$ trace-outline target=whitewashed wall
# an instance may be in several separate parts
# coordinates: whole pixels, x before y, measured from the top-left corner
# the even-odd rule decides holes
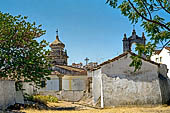
[[[101,69],[99,69],[97,70],[92,72],[92,91],[93,103],[94,105],[98,103],[96,102],[100,99],[101,95]]]
[[[104,106],[108,106],[127,105],[136,105],[157,104],[162,104],[162,103],[167,101],[168,91],[167,93],[164,89],[163,91],[162,88],[168,90],[168,86],[164,85],[164,82],[166,82],[166,75],[159,75],[159,70],[159,66],[145,61],[142,62],[142,66],[140,70],[136,72],[134,72],[134,68],[128,66],[131,62],[130,54],[128,54],[128,56],[123,57],[118,60],[111,63],[107,64],[102,67],[102,72],[103,90],[103,94]],[[160,80],[159,76],[163,78],[162,82]],[[161,85],[160,82],[163,83]],[[164,95],[164,99],[162,95]]]
[[[79,91],[86,90],[87,76],[81,76],[83,75],[79,76],[74,76],[64,75],[66,76],[62,77],[62,90],[78,90]]]
[[[55,79],[47,80],[46,84],[47,83],[45,90],[47,91],[50,90],[59,91],[59,79],[57,78]]]
[[[94,102],[101,97],[101,107],[124,105],[136,105],[157,104],[162,104],[167,102],[170,97],[169,84],[168,86],[169,82],[167,75],[166,77],[166,70],[167,70],[166,66],[153,64],[149,62],[142,60],[142,66],[140,70],[136,72],[134,72],[134,67],[129,67],[130,62],[131,63],[132,59],[130,58],[130,54],[127,55],[117,60],[104,65],[99,69],[92,72],[93,87],[92,88],[93,94],[93,98]]]
[[[154,61],[158,63],[166,64],[169,71],[168,72],[167,76],[170,78],[170,53],[168,53],[169,51],[168,50],[164,48],[158,56],[157,54],[152,56],[151,55],[151,60]],[[160,57],[162,57],[162,61],[160,63]],[[155,60],[158,59],[157,61]]]
[[[13,81],[4,80],[0,80],[0,109],[5,109],[9,106],[15,104],[16,93],[15,86],[15,82]]]

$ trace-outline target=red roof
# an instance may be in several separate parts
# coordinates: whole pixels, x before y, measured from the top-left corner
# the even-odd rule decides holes
[[[154,50],[154,54],[158,54],[159,55],[161,51],[162,50]]]
[[[159,50],[154,50],[155,54],[158,54],[159,55],[163,49]],[[170,51],[170,47],[163,47],[166,49]]]
[[[166,47],[164,48],[170,51],[170,47]]]

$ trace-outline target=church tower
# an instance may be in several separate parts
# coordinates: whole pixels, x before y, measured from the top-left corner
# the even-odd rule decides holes
[[[143,31],[142,36],[143,37],[138,37],[140,36],[136,35],[136,33],[135,29],[133,29],[132,34],[128,39],[125,33],[124,36],[124,37],[122,41],[123,41],[123,52],[126,52],[131,51],[132,44],[134,43],[138,44],[142,44],[145,45],[145,43],[146,39]]]
[[[51,43],[50,46],[51,50],[50,57],[52,59],[51,63],[55,65],[67,65],[67,60],[68,58],[66,49],[64,52],[65,45],[59,40],[58,32],[57,30],[56,39],[56,40]]]

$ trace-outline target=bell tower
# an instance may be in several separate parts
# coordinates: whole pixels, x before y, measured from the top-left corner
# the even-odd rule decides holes
[[[136,34],[135,28],[134,30],[133,28],[132,35],[128,38],[127,39],[126,34],[124,34],[124,37],[122,41],[123,41],[123,52],[126,52],[131,51],[131,47],[133,43],[141,44],[145,45],[146,37],[145,39],[144,32],[142,33],[142,37],[140,37],[137,35]]]
[[[50,55],[51,61],[52,64],[57,65],[67,65],[67,58],[68,60],[67,52],[68,51],[64,50],[65,46],[59,39],[58,33],[58,29],[56,32],[56,38],[50,45],[51,51]]]

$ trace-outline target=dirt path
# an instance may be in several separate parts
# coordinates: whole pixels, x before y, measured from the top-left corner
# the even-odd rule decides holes
[[[45,110],[39,110],[31,109],[21,110],[22,112],[31,113],[170,113],[170,106],[157,106],[153,107],[149,106],[141,107],[119,107],[103,109],[96,109],[92,107],[88,107],[83,105],[81,105],[78,103],[67,102],[63,101],[59,101],[59,103],[48,103],[48,106],[52,108],[57,108],[59,109],[57,109]],[[64,109],[62,109],[62,108],[66,108]],[[61,108],[60,110],[59,108]]]

